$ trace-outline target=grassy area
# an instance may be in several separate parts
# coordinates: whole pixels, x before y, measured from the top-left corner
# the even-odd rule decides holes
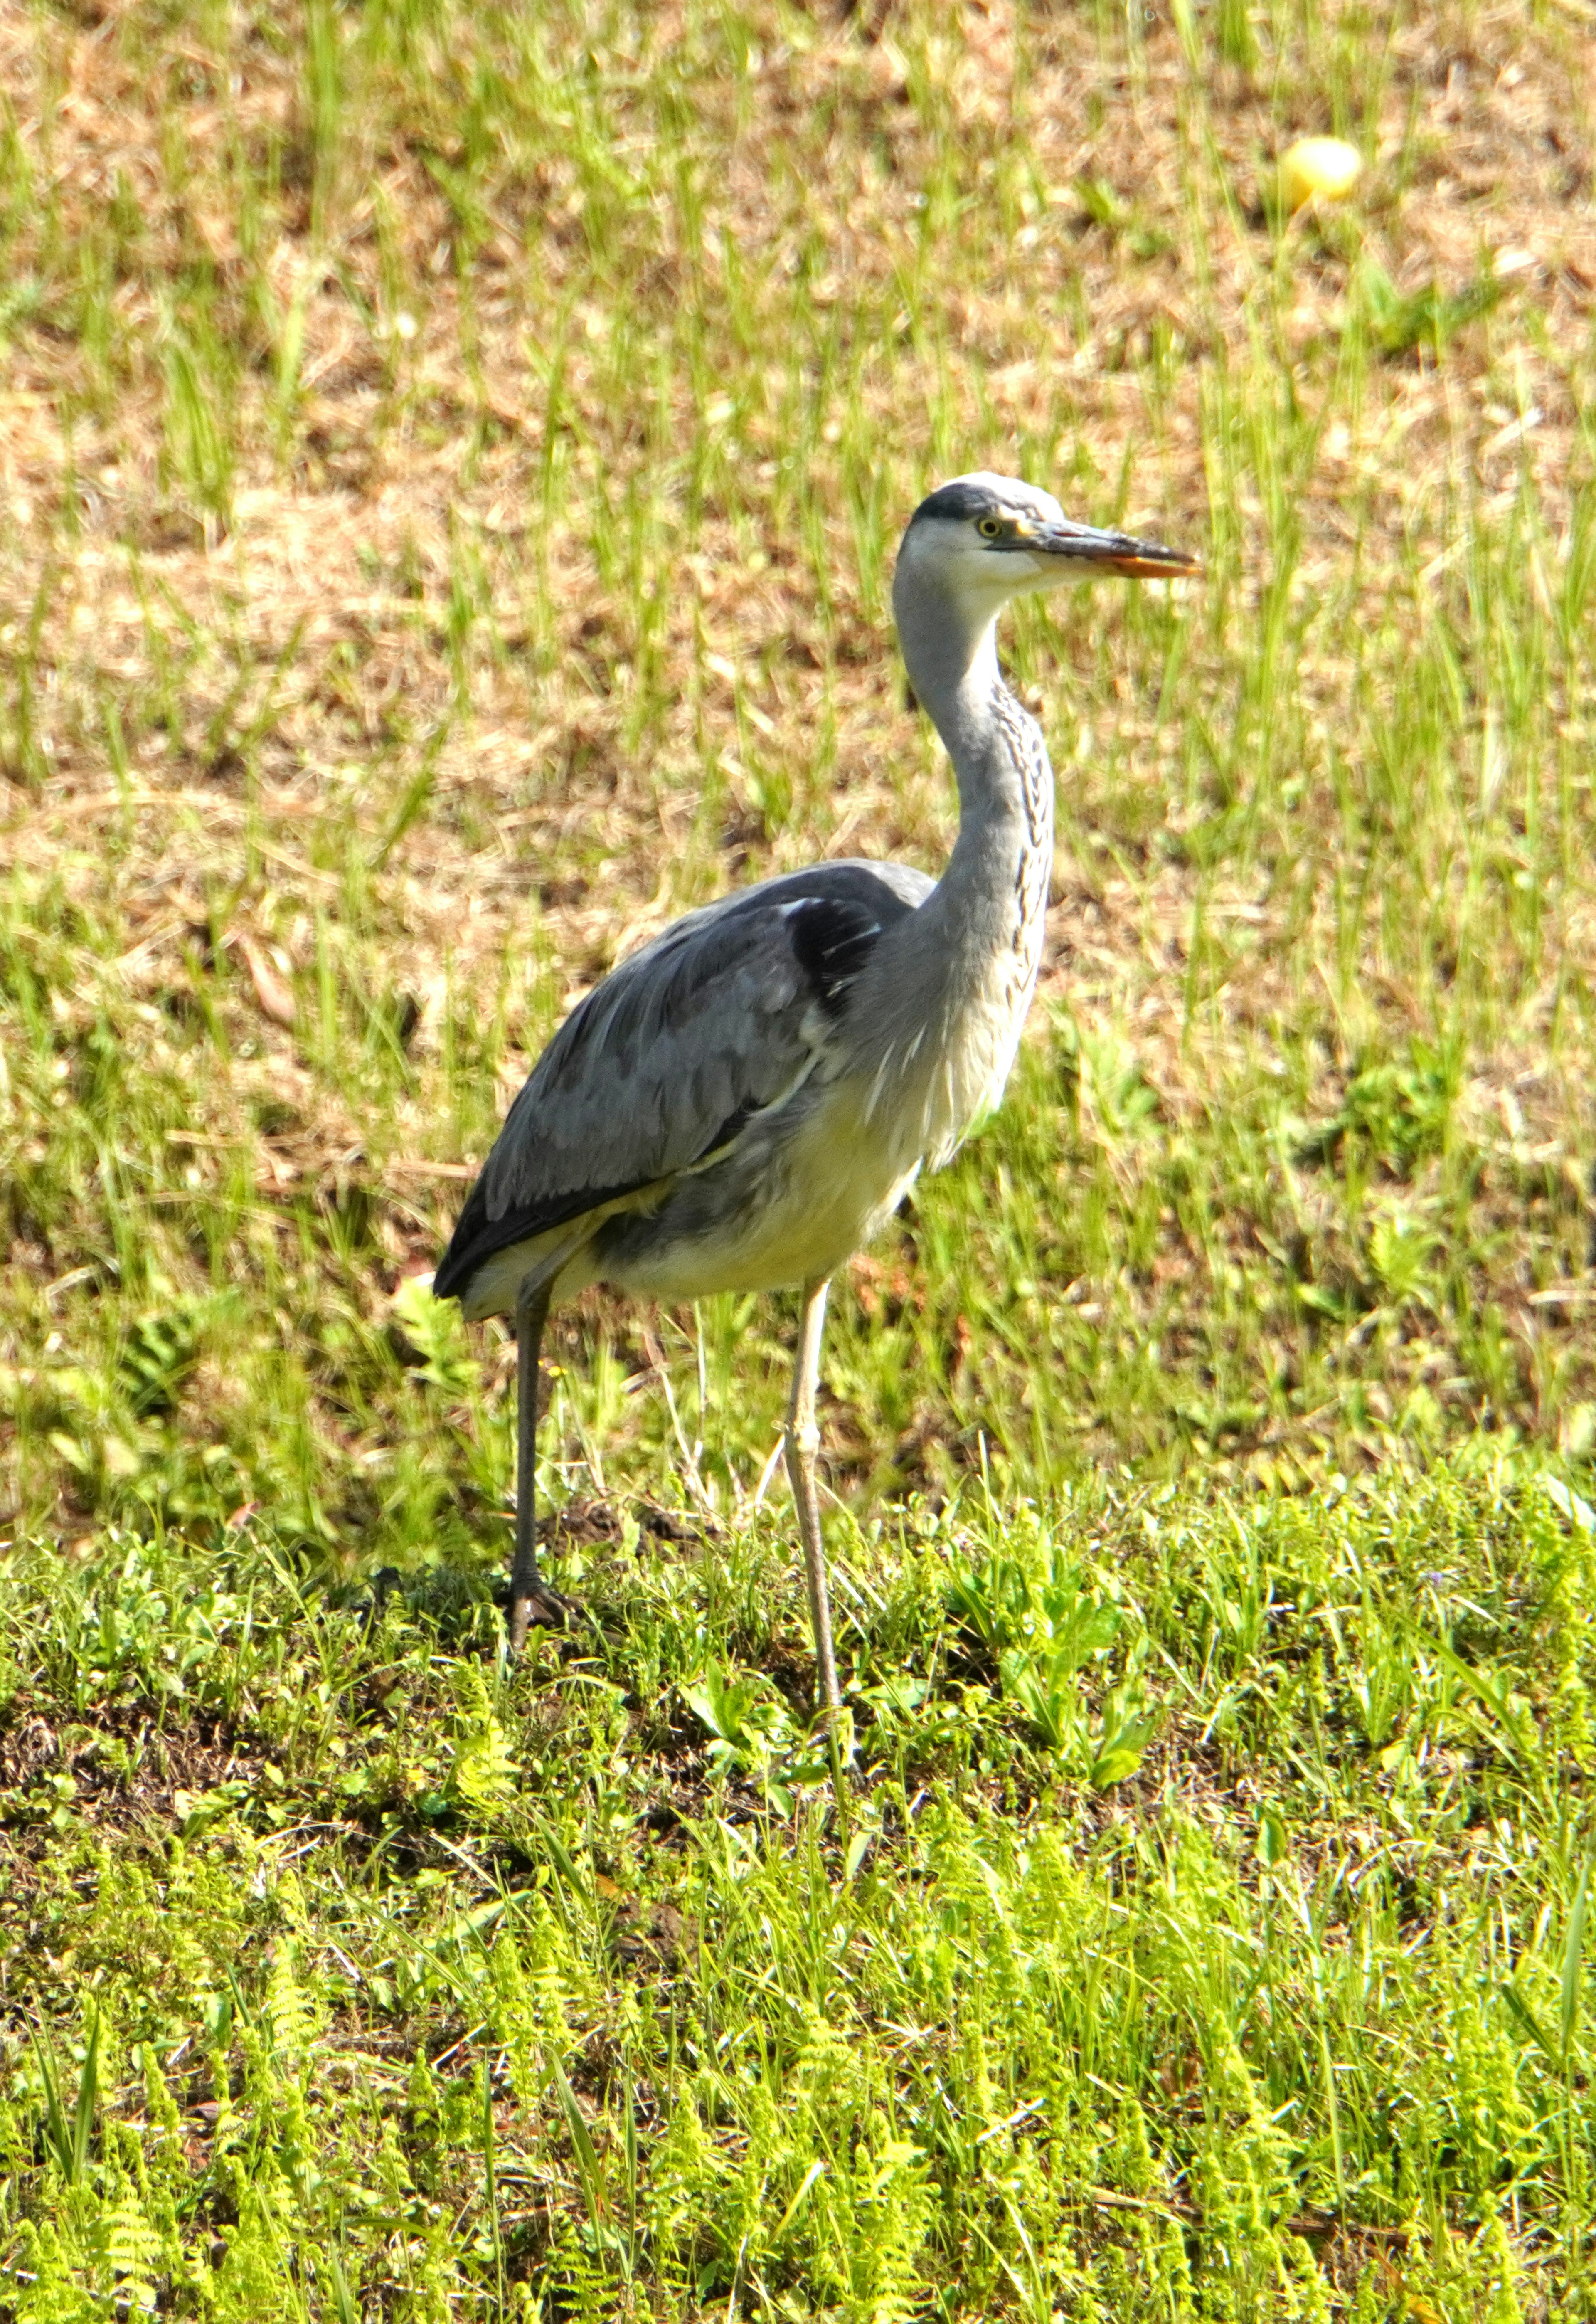
[[[978,1499],[883,1528],[846,1555],[839,1576],[864,1781],[839,1813],[806,1729],[807,1650],[785,1530],[766,1520],[689,1556],[648,1531],[593,1547],[569,1570],[603,1618],[512,1672],[481,1606],[438,1625],[393,1603],[369,1627],[297,1582],[268,1553],[117,1531],[85,1566],[35,1552],[6,1592],[9,2097],[0,2114],[15,2313],[70,2319],[121,2305],[209,2316],[717,2315],[1507,2318],[1588,2313],[1591,2038],[1581,1965],[1590,1861],[1578,1772],[1591,1742],[1582,1627],[1596,1576],[1589,1507],[1440,1473],[1422,1484],[1236,1510],[1082,1492],[1051,1516]]]
[[[233,6],[83,4],[0,24],[0,1223],[4,1986],[0,2304],[19,2315],[703,2315],[1533,2318],[1590,2313],[1588,1896],[1596,879],[1591,141],[1582,7],[861,5]],[[512,1088],[574,994],[677,909],[820,853],[941,858],[954,802],[892,653],[885,590],[898,526],[931,483],[982,465],[1201,551],[1203,583],[1027,608],[1008,644],[1059,772],[1060,842],[1042,996],[1005,1111],[839,1290],[824,1375],[831,1550],[861,1779],[840,1808],[813,1758],[803,1614],[775,1448],[792,1305],[728,1301],[663,1316],[589,1296],[558,1323],[540,1489],[589,1628],[508,1671],[490,1595],[509,1548],[511,1352],[429,1300],[423,1280]],[[1353,137],[1370,166],[1345,208],[1283,219],[1272,157],[1315,128]]]

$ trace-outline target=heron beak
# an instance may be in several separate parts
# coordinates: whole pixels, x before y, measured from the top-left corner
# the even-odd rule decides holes
[[[1166,578],[1201,572],[1200,561],[1183,551],[1128,534],[1066,523],[1035,529],[1022,545],[1042,557],[1097,573],[1144,578]]]

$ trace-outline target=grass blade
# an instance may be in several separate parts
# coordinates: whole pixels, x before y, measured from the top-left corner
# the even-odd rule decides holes
[[[74,2177],[80,2180],[85,2174],[89,2156],[97,2094],[98,2061],[101,2028],[98,2012],[91,2006],[87,2013],[86,2044],[72,2128],[72,2151],[74,2164]]]
[[[1565,2070],[1572,2068],[1572,2043],[1579,2013],[1582,1948],[1592,1858],[1586,1857],[1570,1914],[1565,1939],[1560,1995],[1559,2025],[1561,2055]]]
[[[601,2236],[608,2224],[609,2203],[606,2176],[577,2098],[557,2060],[551,2070],[570,2133],[585,2200],[595,2231]]]

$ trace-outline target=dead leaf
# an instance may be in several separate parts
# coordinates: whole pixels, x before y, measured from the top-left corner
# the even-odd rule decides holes
[[[236,936],[262,1014],[279,1026],[291,1029],[297,1019],[297,1001],[292,989],[256,937],[241,930]]]

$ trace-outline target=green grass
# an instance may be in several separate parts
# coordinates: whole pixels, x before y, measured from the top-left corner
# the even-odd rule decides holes
[[[1590,1749],[1591,1509],[1567,1494],[1441,1471],[1323,1499],[1197,1512],[1169,1493],[1074,1495],[1052,1517],[980,1499],[883,1525],[844,1548],[838,1589],[862,1783],[839,1811],[804,1729],[804,1620],[783,1530],[765,1521],[695,1557],[637,1532],[566,1564],[603,1619],[512,1670],[487,1611],[341,1613],[258,1540],[208,1553],[168,1536],[116,1532],[74,1568],[41,1553],[18,1563],[5,1596],[11,1989],[31,2002],[1,2115],[19,2315],[57,2318],[162,2301],[199,2314],[622,2313],[1269,2316],[1347,2313],[1509,2317],[1588,2312],[1590,2037],[1581,1956],[1591,1869],[1578,1769]]]
[[[0,2307],[21,2317],[472,2315],[1524,2318],[1591,2313],[1586,1812],[1592,1469],[1592,357],[1585,62],[1577,14],[1405,9],[931,7],[316,5],[34,7],[0,48],[0,1862],[9,1927],[0,2052]],[[858,1781],[835,1803],[811,1735],[810,1659],[778,1442],[793,1316],[790,1299],[644,1315],[594,1294],[556,1321],[539,1480],[556,1570],[592,1619],[510,1671],[491,1597],[509,1553],[514,1368],[421,1281],[524,1067],[580,989],[677,909],[820,853],[942,857],[951,786],[892,658],[886,585],[899,526],[929,484],[982,465],[1201,551],[1202,584],[1025,608],[1004,644],[1053,745],[1061,827],[1047,976],[1004,1111],[838,1290],[823,1374],[829,1531]],[[1342,211],[1275,216],[1274,154],[1314,128],[1353,137],[1371,167]]]

